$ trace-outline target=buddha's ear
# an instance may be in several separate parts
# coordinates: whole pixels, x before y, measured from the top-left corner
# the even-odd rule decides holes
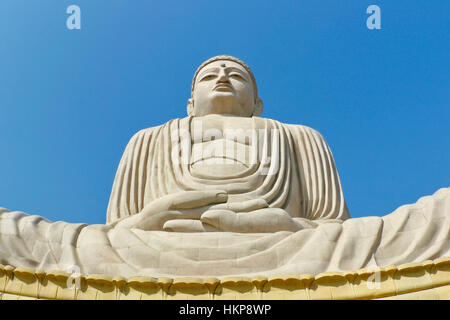
[[[194,102],[192,98],[191,97],[188,101],[187,106],[187,112],[188,116],[193,116],[194,112]]]
[[[253,114],[253,116],[260,116],[263,110],[263,103],[262,99],[258,98],[257,99],[255,103],[255,106]]]

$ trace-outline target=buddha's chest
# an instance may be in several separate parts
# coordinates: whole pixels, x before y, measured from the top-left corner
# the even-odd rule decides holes
[[[251,118],[225,117],[212,117],[194,118],[191,124],[191,140],[192,144],[190,165],[191,173],[197,176],[205,178],[231,178],[240,176],[253,166],[258,164],[258,134],[261,129],[255,126],[255,121]]]
[[[254,132],[256,128],[255,123],[252,118],[230,117],[220,117],[208,116],[210,117],[194,118],[191,124],[191,133],[192,143],[194,144],[223,139],[230,140],[235,140],[244,144],[246,140],[248,145],[254,138]]]

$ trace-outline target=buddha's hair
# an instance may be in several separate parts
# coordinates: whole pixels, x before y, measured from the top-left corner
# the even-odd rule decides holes
[[[191,98],[193,95],[193,93],[197,76],[201,69],[202,69],[207,65],[211,63],[216,61],[225,60],[232,61],[241,65],[247,71],[251,78],[253,84],[254,92],[254,99],[256,100],[258,97],[258,93],[257,88],[256,81],[253,74],[251,70],[247,64],[241,60],[235,57],[227,55],[219,55],[214,57],[213,57],[203,62],[197,69],[195,73],[192,81],[191,90]]]

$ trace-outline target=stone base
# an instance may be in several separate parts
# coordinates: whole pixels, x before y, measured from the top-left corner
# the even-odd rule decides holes
[[[63,271],[42,272],[26,268],[6,266],[0,265],[0,300],[45,299],[70,300],[138,300],[142,299],[163,300],[283,300],[291,299],[298,300],[409,299],[422,299],[445,300],[450,299],[450,257],[444,257],[433,261],[429,260],[422,262],[345,272],[328,272],[317,275],[286,275],[267,278],[263,276],[249,278],[245,277],[211,278],[186,277],[182,278],[167,278],[133,277],[128,279],[101,275],[92,275],[75,277]],[[71,282],[74,287],[70,288]]]

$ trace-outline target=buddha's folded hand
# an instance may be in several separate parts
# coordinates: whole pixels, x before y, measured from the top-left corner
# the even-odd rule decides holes
[[[212,205],[223,203],[227,201],[228,197],[226,191],[216,190],[208,190],[206,191],[185,191],[164,196],[146,205],[140,213],[124,218],[115,222],[111,225],[115,227],[136,228],[147,230],[162,230],[165,223],[170,220],[177,220],[181,219],[186,220],[198,221],[203,213]]]
[[[314,228],[317,224],[312,221],[304,219],[291,217],[285,210],[278,208],[264,208],[246,212],[234,212],[230,210],[211,210],[204,213],[201,217],[201,221],[205,224],[215,227],[219,231],[242,233],[269,233],[281,231],[286,231],[295,232],[307,228]]]
[[[200,217],[208,217],[205,212],[211,212],[215,213],[220,212],[232,212],[235,216],[237,212],[251,212],[268,207],[267,202],[263,199],[259,198],[240,202],[224,203],[209,205],[202,208],[205,209],[197,219],[172,219],[167,221],[163,226],[163,230],[177,232],[204,232],[225,231],[218,228],[214,225],[208,223]]]
[[[213,209],[208,210],[201,215],[200,220],[169,220],[164,225],[164,230],[178,232],[220,232],[251,233],[271,233],[281,231],[286,231],[295,232],[304,229],[317,227],[318,223],[307,219],[291,217],[285,210],[278,208],[271,208],[265,207],[252,210],[238,212],[231,210],[232,207],[241,208],[248,208],[249,203],[244,202],[237,204],[222,204],[229,209],[215,209],[220,206],[212,206]]]

